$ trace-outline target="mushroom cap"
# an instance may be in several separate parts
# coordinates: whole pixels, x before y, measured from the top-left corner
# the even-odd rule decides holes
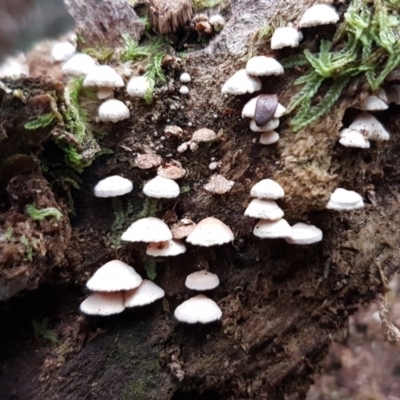
[[[225,94],[239,95],[247,93],[253,93],[260,90],[262,85],[260,79],[256,77],[251,76],[247,73],[245,69],[241,69],[234,74],[223,86],[221,92]]]
[[[196,245],[207,247],[228,243],[234,240],[234,235],[231,229],[221,221],[214,217],[207,217],[199,222],[195,227],[186,240],[189,243]]]
[[[72,57],[75,53],[76,52],[76,48],[72,43],[68,42],[60,42],[55,44],[52,48],[51,53],[51,58],[52,62],[61,62],[66,61]]]
[[[254,119],[251,120],[250,125],[250,129],[254,132],[267,132],[272,131],[278,127],[280,122],[278,118],[273,118],[267,122],[268,123],[262,126],[257,126],[257,125]]]
[[[149,169],[158,166],[162,163],[162,157],[157,154],[151,153],[149,154],[138,154],[135,158],[134,162],[137,167],[141,169]]]
[[[212,130],[207,128],[201,128],[194,132],[192,136],[191,141],[196,143],[203,142],[207,142],[215,140],[217,137],[216,133]]]
[[[275,131],[269,131],[267,132],[263,132],[260,136],[259,143],[263,145],[270,145],[275,143],[279,141],[280,138],[279,134]]]
[[[362,101],[361,108],[362,110],[371,111],[379,111],[388,109],[388,105],[378,97],[375,95],[371,95],[367,97],[366,97],[363,102]]]
[[[271,57],[261,56],[251,57],[247,62],[246,67],[246,71],[248,75],[255,76],[260,76],[281,75],[284,73],[284,69],[282,65],[275,59]]]
[[[214,174],[209,180],[207,184],[204,185],[204,189],[209,192],[211,193],[218,194],[222,194],[226,193],[231,190],[235,182],[227,180],[224,176],[218,174]]]
[[[186,248],[184,244],[179,240],[171,239],[171,240],[160,242],[155,242],[149,243],[146,250],[146,254],[155,257],[175,256],[186,252]]]
[[[74,76],[75,77],[88,75],[96,66],[96,62],[93,58],[86,54],[82,53],[78,53],[73,56],[63,65],[62,70],[63,74],[70,76]]]
[[[277,220],[282,218],[284,214],[283,210],[280,208],[274,200],[257,199],[253,199],[249,204],[244,213],[244,215],[254,218],[265,219],[272,221]]]
[[[359,194],[354,191],[350,191],[342,188],[337,188],[331,195],[329,200],[326,206],[327,209],[342,211],[346,211],[351,210],[360,209],[364,207],[363,199]]]
[[[115,123],[122,120],[128,119],[130,116],[130,112],[128,108],[122,101],[115,99],[110,99],[101,104],[98,111],[99,117],[101,121],[106,122],[111,122]]]
[[[199,294],[185,301],[175,309],[174,315],[177,320],[181,322],[192,324],[197,323],[201,323],[203,324],[213,322],[221,319],[222,315],[222,311],[218,306],[213,300],[208,298],[204,294]]]
[[[384,128],[382,124],[374,117],[370,114],[366,113],[360,113],[356,117],[348,128],[356,130],[362,133],[366,133],[368,139],[374,141],[384,141],[389,140],[390,136],[388,132]]]
[[[366,137],[361,133],[359,131],[347,128],[346,128],[339,132],[340,136],[339,143],[344,146],[347,147],[360,148],[365,149],[370,148],[370,143]]]
[[[127,86],[127,92],[130,96],[143,98],[149,90],[151,86],[149,81],[147,77],[143,76],[135,76],[130,79]]]
[[[143,188],[143,193],[149,197],[158,198],[174,198],[178,197],[180,193],[180,189],[178,184],[174,180],[162,177],[163,176],[157,176],[152,179],[145,184]]]
[[[261,219],[253,229],[253,234],[257,237],[264,239],[269,239],[286,238],[291,237],[292,233],[292,229],[288,223],[285,219],[281,219],[274,221],[272,221]]]
[[[184,218],[172,226],[171,231],[174,239],[182,239],[190,235],[190,234],[194,229],[196,225],[192,220]]]
[[[103,292],[112,292],[135,289],[141,285],[142,279],[140,275],[136,272],[134,268],[123,262],[118,260],[113,260],[108,262],[98,269],[91,278],[87,281],[86,286],[89,290]]]
[[[321,241],[323,237],[323,234],[321,230],[315,226],[300,222],[291,227],[292,229],[292,234],[290,238],[285,238],[286,242],[290,244],[306,245],[315,243]]]
[[[254,197],[261,199],[268,199],[275,200],[284,197],[284,191],[280,184],[275,181],[271,179],[263,179],[255,184],[251,189],[250,194],[253,198]]]
[[[241,115],[242,118],[254,118],[255,114],[256,107],[259,96],[256,96],[248,101],[243,108]],[[282,104],[278,103],[278,105],[273,115],[273,119],[279,118],[283,116],[286,110],[286,109]]]
[[[215,288],[220,285],[220,281],[217,275],[206,270],[200,270],[202,271],[197,271],[188,275],[185,281],[185,286],[189,289],[200,291],[210,290]]]
[[[289,26],[285,27],[281,27],[276,29],[271,38],[271,49],[280,49],[286,47],[291,47],[293,48],[298,47],[300,42],[303,38],[302,33],[293,27]]]
[[[134,242],[161,242],[166,241],[172,239],[172,234],[170,230],[166,224],[160,219],[153,217],[146,217],[138,220],[131,224],[129,228],[122,234],[121,239],[125,241]]]
[[[326,4],[315,4],[305,11],[299,23],[300,28],[311,27],[322,25],[331,24],[336,24],[339,20],[339,16],[334,7]]]
[[[122,87],[124,86],[124,82],[121,76],[111,67],[107,65],[100,65],[92,69],[86,77],[83,83],[83,86],[88,87],[107,87],[111,88]]]
[[[82,302],[80,306],[80,310],[84,313],[88,315],[93,315],[106,316],[123,312],[125,308],[124,303],[123,292],[113,293],[98,293],[100,292],[92,294]]]
[[[191,82],[191,78],[189,74],[190,73],[185,72],[181,74],[179,80],[183,83],[187,83]]]
[[[159,299],[163,298],[165,294],[164,290],[153,282],[149,280],[144,279],[141,285],[136,289],[125,292],[125,302],[124,300],[125,307],[135,307],[147,305],[152,303]]]
[[[114,175],[101,180],[97,184],[94,189],[94,196],[104,198],[120,196],[128,193],[132,191],[133,185],[131,181],[118,175]]]
[[[158,175],[165,178],[172,179],[174,180],[179,179],[185,176],[187,171],[183,168],[181,163],[175,160],[170,160],[169,162],[163,163],[160,166],[157,171],[157,175]]]

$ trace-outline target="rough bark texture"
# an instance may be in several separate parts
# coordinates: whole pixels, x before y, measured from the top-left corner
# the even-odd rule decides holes
[[[179,96],[179,70],[169,70],[171,81],[156,93],[153,107],[133,99],[133,119],[119,124],[103,126],[109,133],[101,145],[116,152],[108,161],[101,160],[85,171],[76,206],[79,215],[74,219],[71,244],[67,252],[69,280],[59,291],[43,290],[32,301],[31,315],[40,319],[48,313],[53,316],[52,324],[62,343],[51,346],[39,341],[40,356],[8,350],[1,384],[9,398],[84,399],[299,399],[304,398],[334,337],[343,331],[349,316],[383,289],[380,271],[389,276],[397,270],[400,260],[398,245],[400,237],[398,203],[400,161],[398,157],[400,139],[395,133],[389,142],[375,144],[368,150],[345,149],[337,144],[337,135],[343,120],[352,116],[344,112],[360,100],[360,86],[349,87],[333,110],[317,124],[296,134],[289,131],[289,117],[282,118],[280,129],[281,140],[274,146],[264,147],[251,141],[259,135],[248,132],[248,122],[238,118],[243,105],[251,97],[227,98],[220,94],[220,87],[232,73],[244,65],[255,31],[275,18],[293,22],[307,8],[309,1],[233,1],[227,15],[228,25],[206,48],[188,55],[183,66],[192,78],[189,97]],[[178,201],[163,201],[156,214],[170,224],[183,217],[197,221],[212,215],[226,222],[237,235],[234,244],[208,249],[189,247],[186,254],[158,264],[156,281],[167,291],[163,303],[105,320],[87,319],[78,316],[77,307],[85,295],[81,289],[88,276],[105,261],[115,258],[128,262],[145,276],[143,245],[110,246],[110,230],[114,219],[108,199],[96,199],[90,194],[98,177],[121,173],[134,182],[134,192],[128,196],[134,215],[141,210],[144,199],[140,192],[143,182],[155,175],[155,171],[134,169],[133,155],[153,149],[166,160],[170,155],[188,169],[188,174],[179,184],[190,188]],[[290,224],[306,219],[324,231],[324,241],[310,246],[292,246],[281,240],[258,240],[251,234],[255,221],[243,216],[251,186],[259,180],[267,177],[275,179],[284,187],[286,194],[281,205]],[[185,275],[205,266],[219,275],[222,285],[210,294],[223,310],[222,322],[208,326],[184,326],[177,324],[171,315],[176,306],[191,295],[184,287]],[[167,124],[181,126],[187,139],[197,128],[206,127],[220,133],[219,140],[209,145],[200,144],[199,152],[178,154],[176,150],[181,141],[175,138],[158,139]],[[323,210],[329,195],[338,186],[358,191],[366,200],[366,207],[359,211],[340,213]],[[221,161],[220,173],[236,184],[226,196],[215,196],[203,190],[203,186],[214,172],[207,168],[212,156]],[[279,102],[286,105],[294,93],[293,82],[302,72],[292,71],[281,78],[263,79],[264,93],[278,93]],[[5,325],[2,346],[13,341],[13,313],[24,307],[23,299],[16,299],[3,309]],[[398,132],[399,122],[394,108],[379,115],[389,131]],[[312,47],[316,32],[330,36],[330,30],[309,31],[304,42]],[[30,377],[30,385],[18,385],[17,371]],[[51,300],[47,308],[39,308],[43,301],[41,296]],[[267,47],[261,47],[257,54],[270,53]],[[288,54],[283,51],[274,53],[278,59]],[[127,99],[122,91],[116,93],[116,98]],[[30,320],[23,320],[18,326],[29,326]],[[41,365],[40,374],[34,369]]]

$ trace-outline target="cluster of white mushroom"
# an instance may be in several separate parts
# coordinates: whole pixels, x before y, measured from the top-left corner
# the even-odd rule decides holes
[[[199,294],[185,301],[175,309],[174,316],[178,321],[191,324],[198,323],[203,323],[201,324],[210,323],[219,320],[222,316],[222,312],[218,305],[214,301],[203,294]],[[220,282],[218,276],[206,270],[202,270],[193,273],[187,276],[185,283],[186,287],[192,290],[199,291],[207,291],[216,288]]]
[[[121,313],[127,308],[142,306],[150,304],[164,297],[164,290],[153,282],[148,280],[143,280],[141,276],[136,272],[134,268],[123,262],[118,260],[112,260],[99,268],[87,282],[86,287],[95,293],[92,294],[81,303],[80,308],[83,313],[90,315],[106,316]]]
[[[177,149],[177,153],[181,153],[185,152],[188,148],[195,153],[199,148],[199,143],[203,143],[215,141],[218,137],[216,133],[212,130],[207,128],[200,128],[193,133],[191,138],[189,141],[183,142]]]
[[[284,197],[284,190],[278,183],[270,179],[264,179],[257,183],[251,188],[250,195],[255,198],[250,203],[246,209],[244,215],[254,218],[261,219],[254,228],[253,233],[256,236],[263,239],[277,239],[282,238],[291,244],[305,245],[315,243],[321,241],[323,236],[322,231],[315,226],[299,222],[291,227],[287,221],[283,219],[284,213],[275,201],[276,200]]]

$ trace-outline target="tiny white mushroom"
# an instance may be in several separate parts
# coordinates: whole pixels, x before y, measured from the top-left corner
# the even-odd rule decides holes
[[[163,176],[157,176],[152,179],[145,184],[143,188],[143,193],[147,196],[155,198],[173,198],[178,197],[180,193],[180,189],[178,184],[174,180],[162,177]]]
[[[165,293],[164,290],[153,282],[145,279],[142,283],[137,289],[131,290],[126,292],[125,295],[124,305],[128,308],[133,307],[137,307],[147,305],[152,303],[164,297]]]
[[[209,180],[208,183],[204,185],[204,189],[209,192],[211,193],[218,194],[223,194],[229,192],[232,188],[235,182],[227,180],[224,176],[218,174],[214,174]]]
[[[195,227],[191,233],[187,238],[187,242],[196,245],[207,247],[228,243],[234,240],[234,235],[232,231],[228,226],[218,219],[214,217],[207,217],[199,222]]]
[[[96,62],[93,58],[86,54],[82,53],[77,53],[71,58],[63,65],[62,70],[63,74],[75,77],[88,75],[96,66]]]
[[[269,179],[263,179],[257,183],[251,188],[250,195],[257,198],[262,199],[268,199],[275,200],[284,197],[284,191],[282,187],[276,181]]]
[[[157,218],[153,217],[146,217],[138,220],[131,224],[129,228],[122,234],[121,238],[123,241],[136,242],[161,242],[166,241],[172,239],[172,234],[170,230],[166,224],[161,220]]]
[[[185,142],[178,146],[177,151],[179,153],[184,153],[188,148],[188,144]]]
[[[339,15],[336,11],[334,7],[326,4],[316,4],[307,9],[303,15],[299,23],[300,28],[311,27],[322,25],[331,24],[336,24],[339,20]]]
[[[274,200],[257,199],[253,199],[249,204],[245,210],[244,215],[254,218],[265,219],[273,221],[277,220],[282,218],[284,214],[283,210],[280,208]]]
[[[360,148],[365,149],[370,148],[370,143],[366,137],[361,133],[359,131],[352,129],[346,128],[339,132],[340,136],[339,143],[344,146],[347,147]]]
[[[377,111],[386,110],[389,106],[383,101],[381,99],[374,95],[369,95],[371,96],[366,97],[362,103],[361,104],[361,108],[362,110],[371,111]]]
[[[114,292],[134,289],[140,286],[142,282],[141,276],[136,272],[134,268],[123,262],[118,260],[113,260],[108,262],[98,269],[91,278],[87,281],[86,286],[89,290],[101,292]]]
[[[291,26],[281,27],[276,29],[273,34],[271,38],[271,49],[275,50],[276,49],[280,49],[286,47],[291,47],[293,48],[298,47],[300,42],[303,38],[302,33],[295,28]]]
[[[362,133],[365,133],[368,139],[374,141],[384,141],[389,140],[390,136],[388,132],[384,128],[380,122],[373,116],[367,113],[360,113],[356,117],[348,128],[356,130]]]
[[[281,75],[284,73],[284,69],[282,65],[275,59],[271,57],[261,56],[256,56],[248,60],[246,66],[246,71],[248,75],[255,76],[260,76]]]
[[[285,219],[281,219],[274,221],[267,220],[261,219],[254,228],[253,233],[255,236],[264,239],[269,239],[286,238],[291,237],[292,233],[292,228]]]
[[[131,181],[127,179],[120,176],[115,175],[106,178],[98,182],[94,189],[94,195],[97,197],[101,197],[103,198],[119,196],[126,194],[132,191],[133,185]]]
[[[124,303],[124,299],[122,291],[117,293],[95,293],[91,294],[88,298],[83,301],[80,306],[80,310],[84,313],[88,315],[93,315],[106,316],[116,314],[123,312],[125,308]]]
[[[200,291],[211,290],[220,285],[220,281],[217,275],[206,270],[200,270],[202,271],[197,271],[188,275],[185,281],[185,286],[189,289]]]
[[[275,143],[279,141],[280,136],[279,135],[276,131],[269,131],[261,134],[260,137],[259,143],[263,145],[270,145]]]
[[[186,252],[186,247],[180,240],[172,239],[167,241],[161,242],[153,242],[148,245],[146,250],[146,254],[155,257],[175,256]]]
[[[185,95],[189,93],[189,89],[188,86],[184,85],[182,85],[179,90],[180,94]]]
[[[253,93],[261,89],[261,82],[259,78],[251,76],[247,73],[245,69],[241,69],[234,74],[223,86],[221,92],[225,94],[239,95],[247,93]]]
[[[130,96],[143,98],[150,89],[151,87],[150,82],[148,78],[144,76],[135,76],[130,79],[127,86],[127,92]]]
[[[321,230],[315,226],[300,222],[291,227],[292,229],[292,234],[290,238],[285,238],[286,242],[290,244],[306,245],[315,243],[321,241],[323,237],[323,234]]]
[[[223,28],[226,22],[223,16],[219,14],[215,14],[211,16],[210,15],[209,22],[212,27],[213,25],[214,30],[215,30],[218,32]]]
[[[364,207],[364,203],[362,198],[359,194],[354,191],[350,191],[342,188],[337,188],[331,195],[329,201],[326,206],[327,209],[342,211],[347,211],[351,210],[360,209]]]
[[[125,86],[122,77],[111,67],[107,65],[101,65],[97,66],[91,70],[84,80],[83,85],[85,87],[94,87],[98,89],[98,97],[102,99],[111,96],[115,88]]]
[[[262,126],[257,126],[257,125],[254,119],[251,120],[250,125],[250,129],[254,132],[268,132],[273,130],[277,128],[278,127],[280,122],[278,118],[272,118],[272,119],[268,121],[268,123]]]
[[[76,52],[76,48],[72,43],[68,42],[60,42],[55,44],[52,48],[51,53],[51,58],[52,62],[62,62],[66,61],[72,57],[75,53]]]
[[[109,99],[100,105],[98,112],[100,120],[104,122],[111,122],[115,123],[129,118],[130,116],[130,112],[128,108],[122,101],[115,99]]]
[[[190,73],[185,72],[181,74],[179,80],[183,83],[187,83],[191,82],[191,78],[189,74]]]
[[[197,323],[201,323],[203,324],[213,322],[221,319],[222,315],[222,311],[218,306],[213,300],[206,297],[205,295],[199,294],[188,300],[187,300],[177,307],[174,313],[176,319],[181,322],[192,324]]]

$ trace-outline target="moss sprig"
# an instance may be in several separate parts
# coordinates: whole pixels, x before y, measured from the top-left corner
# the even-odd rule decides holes
[[[303,54],[293,56],[282,61],[285,68],[303,67],[308,66],[304,76],[295,81],[295,85],[304,85],[300,91],[292,99],[288,107],[288,112],[295,110],[298,112],[291,121],[294,132],[316,121],[331,109],[351,79],[355,77],[365,77],[372,91],[376,90],[382,83],[388,74],[400,64],[400,19],[399,15],[400,7],[400,0],[353,0],[344,16],[344,20],[339,26],[332,41],[322,39],[320,43],[319,52],[315,53],[305,50]],[[312,105],[313,98],[319,93],[321,88],[329,86],[319,104]]]

